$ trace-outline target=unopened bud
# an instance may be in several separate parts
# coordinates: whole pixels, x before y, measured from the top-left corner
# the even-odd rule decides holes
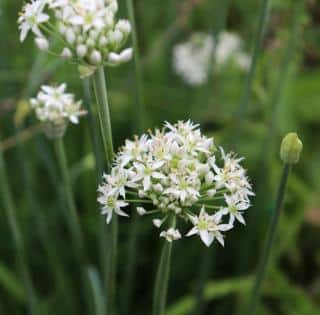
[[[284,162],[288,164],[295,164],[299,161],[301,152],[303,148],[303,145],[301,141],[296,133],[288,133],[284,138],[281,143],[280,156],[283,161]]]
[[[43,51],[47,51],[49,47],[49,43],[47,39],[42,37],[39,37],[35,39],[35,43],[39,49]]]

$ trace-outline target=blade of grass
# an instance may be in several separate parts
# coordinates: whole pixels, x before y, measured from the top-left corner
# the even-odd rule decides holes
[[[90,283],[91,288],[92,296],[94,303],[95,314],[98,315],[106,315],[104,296],[102,285],[97,270],[93,267],[89,267],[87,271],[88,272],[88,276]]]
[[[25,247],[19,224],[17,218],[16,211],[11,192],[9,186],[6,172],[6,168],[2,152],[0,149],[0,185],[1,193],[7,218],[9,222],[9,226],[12,236],[14,244],[16,254],[16,258],[18,263],[19,269],[24,285],[26,292],[28,304],[28,308],[30,313],[31,314],[41,315],[38,312],[38,303],[37,298],[34,287],[32,282],[26,255],[25,251]]]
[[[26,301],[26,295],[23,286],[20,282],[12,272],[13,271],[9,270],[7,266],[0,262],[0,285],[17,303],[24,304]]]
[[[207,283],[204,290],[204,299],[208,302],[233,293],[243,292],[247,292],[250,288],[253,278],[249,277],[240,277],[242,278],[237,278],[218,281],[212,282],[212,281]],[[179,301],[169,307],[165,315],[186,315],[191,313],[194,308],[196,303],[196,299],[192,296],[185,296]]]
[[[256,35],[254,39],[252,58],[251,63],[248,74],[245,81],[243,93],[235,115],[235,129],[233,133],[233,145],[237,144],[237,139],[240,137],[244,121],[246,118],[250,101],[256,70],[264,38],[265,32],[267,26],[268,20],[271,4],[271,0],[261,0],[261,4],[259,16],[258,21],[258,26]]]

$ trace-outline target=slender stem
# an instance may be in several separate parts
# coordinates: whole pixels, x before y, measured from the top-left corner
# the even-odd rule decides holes
[[[93,150],[95,159],[97,185],[101,182],[102,178],[103,170],[103,151],[101,139],[99,131],[99,125],[98,110],[96,105],[92,98],[90,87],[90,81],[87,79],[83,79],[83,88],[86,106],[88,111],[88,117],[90,128],[90,134],[93,146]],[[100,268],[102,272],[102,275],[104,286],[106,286],[107,280],[107,266],[108,260],[107,247],[105,246],[106,240],[106,225],[104,221],[99,217],[99,234],[98,238],[100,257]]]
[[[77,213],[76,206],[73,194],[71,179],[69,174],[67,160],[63,142],[62,138],[57,138],[54,143],[56,152],[63,181],[68,211],[68,223],[71,235],[77,254],[80,255],[82,262],[84,258],[84,250],[83,241],[79,218]]]
[[[154,290],[153,303],[153,310],[152,315],[164,315],[165,311],[167,295],[169,280],[170,268],[171,258],[172,246],[172,242],[165,241],[162,249],[160,261],[157,272]],[[173,218],[172,227],[175,227],[176,221],[175,215]]]
[[[100,122],[100,126],[104,149],[106,156],[108,170],[112,169],[111,168],[114,152],[113,148],[112,131],[107,91],[105,76],[103,67],[101,67],[93,74],[93,83],[98,109],[98,113]],[[110,228],[107,229],[107,244],[108,252],[106,276],[107,280],[106,286],[107,290],[106,294],[107,306],[107,311],[108,315],[113,315],[115,311],[115,293],[116,271],[117,254],[118,232],[118,219],[115,215],[110,224]]]
[[[256,72],[257,64],[261,50],[269,15],[271,0],[262,0],[261,7],[259,15],[258,27],[256,37],[255,37],[253,50],[252,59],[249,71],[245,81],[243,94],[240,102],[238,108],[236,115],[236,128],[234,138],[237,138],[239,137],[239,129],[241,132],[242,125],[248,110],[254,78]],[[237,143],[235,139],[234,139],[234,143]]]
[[[135,75],[136,97],[136,106],[134,111],[135,115],[135,126],[136,132],[140,132],[144,129],[145,109],[143,99],[142,69],[140,59],[140,54],[138,42],[137,29],[136,25],[134,5],[132,0],[126,0],[126,3],[129,17],[132,27],[132,40],[134,52],[134,69]]]
[[[247,314],[255,315],[256,308],[260,295],[261,288],[266,275],[267,267],[271,252],[272,246],[274,242],[282,205],[289,175],[291,169],[291,165],[285,165],[283,171],[278,191],[277,199],[275,204],[275,208],[273,214],[269,227],[267,235],[266,243],[261,255],[255,281],[252,290]]]
[[[143,98],[142,69],[140,61],[140,55],[135,15],[133,0],[126,0],[127,9],[132,28],[132,39],[134,54],[135,95],[136,99],[135,106],[133,107],[134,117],[133,121],[134,123],[134,131],[139,133],[144,129],[145,117],[145,110]],[[134,278],[137,262],[138,242],[139,222],[138,215],[135,213],[130,224],[128,248],[127,249],[128,255],[125,273],[126,279],[123,291],[123,299],[122,314],[125,315],[129,314],[131,308],[134,282]]]
[[[103,67],[99,67],[93,76],[93,82],[96,99],[98,107],[98,111],[102,138],[107,161],[107,166],[110,170],[112,162],[114,152],[113,148],[112,131],[110,113],[107,91],[105,76]]]
[[[202,250],[201,265],[200,265],[196,288],[195,293],[196,302],[194,307],[193,314],[198,315],[200,315],[204,313],[204,308],[205,304],[204,297],[204,292],[206,281],[208,281],[209,276],[209,272],[212,266],[211,265],[212,252],[211,250],[207,248],[203,248]]]
[[[24,285],[27,295],[28,303],[28,307],[30,314],[35,315],[39,315],[38,308],[38,304],[37,299],[33,285],[28,265],[27,257],[24,244],[23,239],[17,217],[16,211],[9,186],[6,172],[6,168],[2,152],[0,149],[0,189],[3,202],[6,213],[9,223],[9,227],[12,235],[15,248],[16,252],[16,255],[20,272]]]

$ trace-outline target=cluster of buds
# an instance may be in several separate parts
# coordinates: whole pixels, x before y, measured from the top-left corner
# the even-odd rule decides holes
[[[105,174],[103,184],[98,188],[99,196],[98,201],[102,206],[102,214],[106,215],[107,224],[110,222],[114,213],[123,216],[127,216],[124,208],[133,203],[137,203],[137,212],[141,215],[154,215],[153,224],[158,228],[162,229],[159,235],[169,241],[180,239],[182,235],[177,224],[180,219],[191,222],[193,228],[185,235],[189,236],[199,234],[203,242],[209,247],[215,238],[223,245],[224,243],[223,232],[232,229],[236,221],[245,224],[243,212],[251,206],[249,198],[253,193],[244,168],[239,164],[242,160],[231,153],[225,154],[223,148],[217,148],[213,139],[203,135],[196,125],[189,121],[175,124],[166,123],[162,129],[149,134],[144,134],[140,138],[136,137],[133,141],[127,140],[125,144],[117,154],[110,174]],[[161,228],[166,225],[166,229]]]
[[[80,65],[80,69],[86,69],[85,74],[89,75],[93,73],[97,67],[104,65],[115,66],[128,61],[132,58],[132,48],[123,49],[126,42],[131,31],[131,26],[129,21],[124,19],[117,20],[116,15],[118,8],[117,0],[33,0],[29,3],[25,4],[18,20],[20,32],[20,40],[24,41],[30,30],[35,37],[35,43],[40,49],[62,57]],[[59,48],[55,48],[57,43]]]
[[[64,134],[69,121],[70,122],[77,125],[79,121],[79,117],[85,115],[85,111],[81,109],[82,101],[75,101],[74,95],[66,92],[66,84],[62,84],[56,87],[44,85],[36,97],[31,99],[30,102],[32,109],[34,109],[36,116],[43,124],[45,133],[50,139],[62,137]]]
[[[229,32],[222,32],[218,37],[217,41],[214,40],[213,36],[203,33],[194,33],[187,42],[180,43],[175,46],[173,50],[173,66],[176,73],[188,84],[192,86],[199,86],[207,82],[210,74],[211,63],[215,60],[216,69],[221,70],[223,66],[232,61],[240,70],[247,71],[251,63],[251,59],[249,55],[243,51],[241,38],[237,35]]]

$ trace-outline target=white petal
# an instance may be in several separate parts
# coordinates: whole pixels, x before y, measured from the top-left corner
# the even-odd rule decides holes
[[[193,227],[186,235],[187,236],[192,236],[196,234],[198,234],[198,228],[197,227]]]
[[[208,247],[211,245],[214,239],[214,237],[212,233],[210,233],[206,230],[201,230],[199,234],[200,234],[200,237],[204,244]]]

